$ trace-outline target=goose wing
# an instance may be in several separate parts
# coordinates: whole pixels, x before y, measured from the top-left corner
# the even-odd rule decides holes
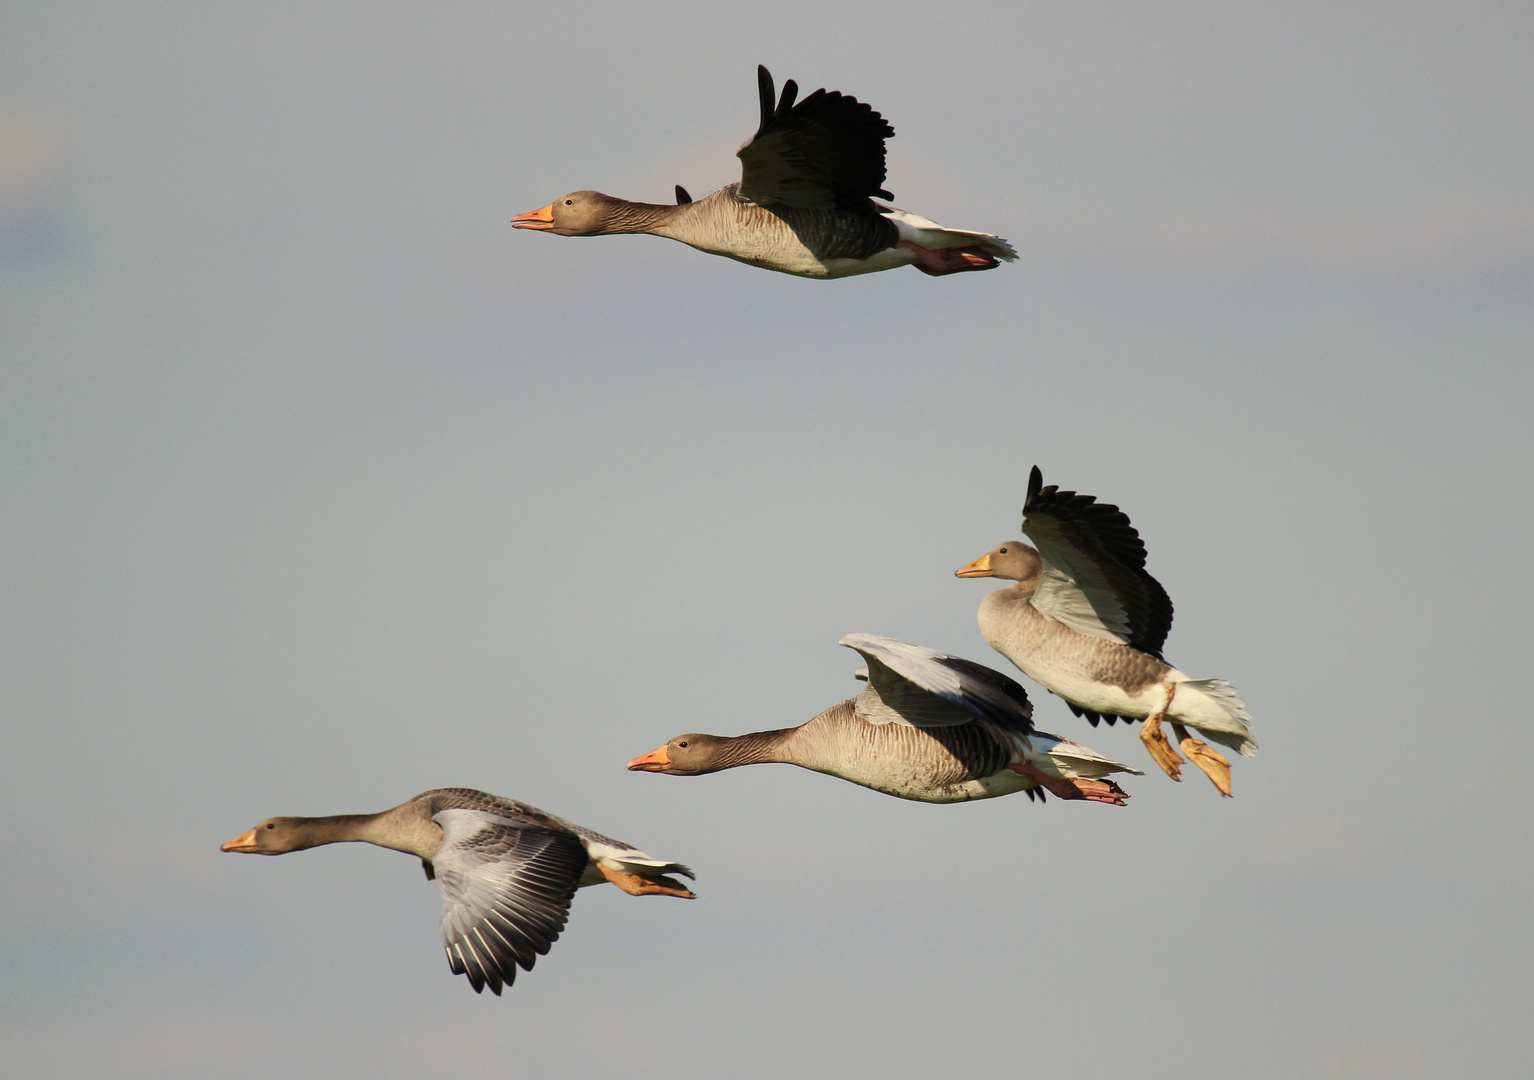
[[[569,905],[590,859],[580,839],[566,832],[531,825],[485,810],[456,808],[439,811],[432,817],[444,828],[443,844],[431,862],[442,891],[441,928],[452,972],[466,975],[477,993],[487,985],[496,994],[514,981],[517,965],[530,971],[537,956],[546,954],[566,923]]]
[[[898,723],[916,727],[954,726],[979,720],[993,723],[1007,730],[1027,734],[1032,730],[1032,706],[1023,687],[1003,674],[978,663],[891,638],[865,634],[851,634],[838,643],[858,651],[867,662],[868,687],[858,696],[853,707],[858,716],[871,723]]]
[[[757,132],[737,153],[743,164],[739,195],[759,205],[815,209],[847,208],[872,210],[870,197],[893,198],[883,187],[886,175],[885,140],[895,135],[892,126],[870,106],[840,92],[820,89],[795,104],[798,88],[794,80],[785,81],[781,97],[775,100],[773,78],[764,66],[757,68],[762,121]]]
[[[1042,578],[1031,603],[1040,611],[1082,634],[1117,641],[1159,658],[1173,619],[1173,604],[1164,589],[1145,569],[1146,548],[1128,518],[1116,505],[1098,502],[1093,496],[1058,490],[1056,485],[1044,486],[1037,465],[1031,471],[1022,528],[1044,560]]]

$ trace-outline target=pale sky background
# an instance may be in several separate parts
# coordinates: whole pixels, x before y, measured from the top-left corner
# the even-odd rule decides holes
[[[0,7],[0,1038],[7,1076],[47,1078],[724,1077],[1422,1078],[1517,1075],[1534,1055],[1529,673],[1534,512],[1534,8],[1527,3],[574,4],[48,3]],[[1011,798],[958,806],[915,805],[782,765],[687,779],[625,773],[624,762],[689,729],[729,734],[799,723],[856,690],[845,632],[890,634],[1011,670],[974,626],[985,583],[951,573],[1017,530],[1029,465],[1124,507],[1178,608],[1167,657],[1192,676],[1230,678],[1250,704],[1263,753],[1237,763],[1231,801],[1201,778],[1129,777],[1127,809]],[[889,185],[899,207],[1013,240],[1023,259],[993,272],[932,279],[908,269],[826,284],[766,273],[653,238],[567,239],[513,231],[507,219],[577,188],[660,202],[679,181],[699,195],[738,176],[732,150],[755,129],[754,66],[870,101],[894,124]],[[259,860],[217,848],[267,815],[375,811],[445,784],[514,796],[698,869],[697,902],[582,890],[563,940],[500,1000],[449,974],[437,933],[438,891],[405,856],[358,844]],[[1147,768],[1134,728],[1091,729],[1031,683],[1039,726]]]

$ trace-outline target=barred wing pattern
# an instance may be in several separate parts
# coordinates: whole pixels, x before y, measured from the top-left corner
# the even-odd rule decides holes
[[[452,808],[432,815],[444,830],[443,844],[433,859],[434,874],[443,892],[441,922],[444,944],[453,973],[466,975],[477,993],[487,986],[497,995],[514,981],[517,966],[530,971],[538,955],[545,955],[566,924],[571,901],[590,859],[584,846],[576,836],[532,826],[483,810]]]

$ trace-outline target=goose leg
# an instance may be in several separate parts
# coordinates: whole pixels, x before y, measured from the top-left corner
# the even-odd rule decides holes
[[[902,241],[896,247],[912,251],[917,257],[916,267],[928,276],[942,276],[956,272],[991,269],[999,265],[998,260],[979,246],[956,248],[929,249],[909,241]]]
[[[1185,761],[1173,749],[1166,735],[1161,729],[1161,724],[1172,701],[1176,688],[1175,684],[1166,684],[1167,695],[1166,700],[1161,708],[1146,718],[1142,726],[1140,737],[1154,761],[1172,780],[1180,782],[1180,767]]]
[[[1182,753],[1208,776],[1223,796],[1231,797],[1230,764],[1228,759],[1210,747],[1204,742],[1191,736],[1183,725],[1173,722],[1171,726],[1178,739]]]
[[[1115,782],[1080,778],[1063,778],[1051,776],[1027,762],[1018,762],[1007,766],[1011,771],[1033,780],[1062,800],[1084,800],[1122,806],[1129,796]]]
[[[600,862],[595,862],[596,868],[606,879],[630,895],[668,895],[683,898],[692,899],[696,896],[680,882],[673,878],[661,875],[650,877],[619,872],[604,865]]]

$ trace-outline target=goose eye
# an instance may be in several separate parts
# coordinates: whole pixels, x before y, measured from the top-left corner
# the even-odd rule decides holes
[[[682,740],[678,742],[678,748],[685,748],[688,746],[688,742],[686,740]]]
[[[999,554],[1006,554],[1008,550],[1005,546],[999,549]]]
[[[275,828],[275,824],[273,823],[268,823],[266,827],[269,829],[273,829]]]
[[[564,205],[569,206],[573,205],[573,200],[569,199],[564,200]]]

